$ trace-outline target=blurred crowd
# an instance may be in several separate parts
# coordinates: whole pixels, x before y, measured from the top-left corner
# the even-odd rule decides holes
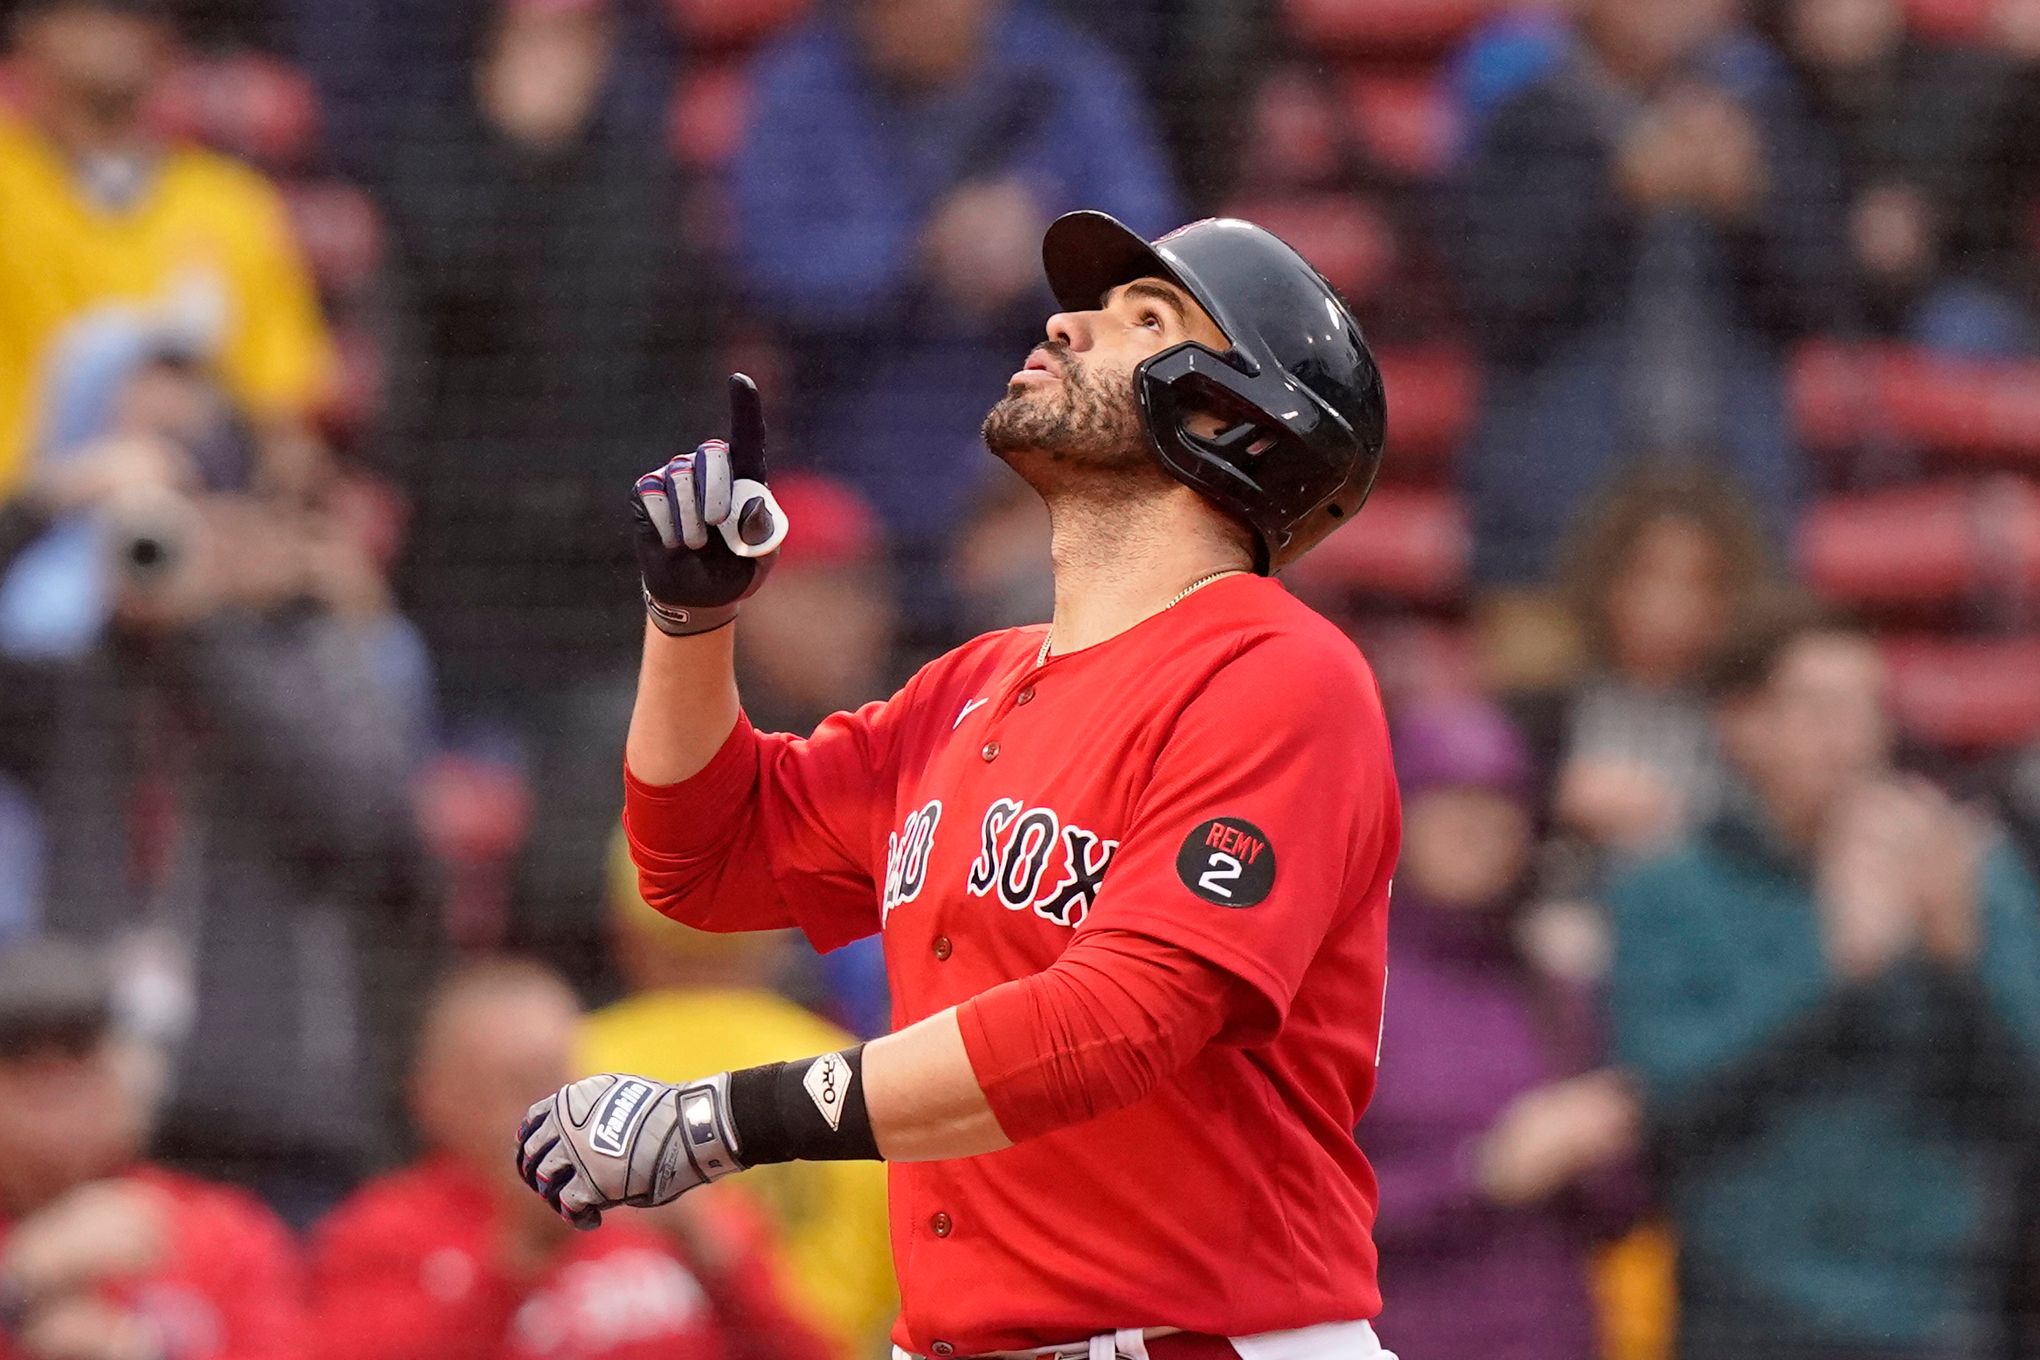
[[[616,1068],[675,1078],[833,1049],[890,1023],[876,941],[817,958],[791,939],[695,936],[646,908],[613,831],[640,630],[625,499],[635,474],[718,429],[726,371],[760,377],[789,546],[737,633],[745,703],[760,727],[795,730],[887,692],[941,647],[1049,612],[1045,516],[978,443],[978,424],[1052,309],[1038,267],[1042,227],[1067,208],[1100,207],[1153,234],[1200,213],[1241,212],[1292,238],[1352,300],[1389,371],[1389,471],[1364,517],[1297,567],[1289,584],[1367,648],[1389,703],[1406,808],[1379,1099],[1357,1133],[1380,1174],[1385,1341],[1409,1358],[2003,1360],[2040,1356],[2040,33],[2031,0],[438,0],[6,0],[0,73],[0,1359],[40,1360],[522,1357],[846,1360],[878,1354],[893,1298],[878,1166],[775,1167],[587,1237],[567,1231],[513,1180],[509,1138],[526,1103],[577,1073]]]

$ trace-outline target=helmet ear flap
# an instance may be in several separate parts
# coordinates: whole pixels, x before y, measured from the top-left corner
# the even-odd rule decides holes
[[[1268,504],[1259,475],[1263,455],[1280,444],[1282,431],[1271,427],[1259,406],[1240,389],[1256,383],[1231,354],[1223,355],[1192,341],[1164,351],[1144,362],[1136,371],[1136,391],[1150,444],[1165,470],[1247,525],[1253,531],[1258,570],[1266,572],[1272,554],[1268,535],[1275,527],[1265,513]],[[1210,433],[1198,432],[1199,415],[1214,417],[1221,425]]]

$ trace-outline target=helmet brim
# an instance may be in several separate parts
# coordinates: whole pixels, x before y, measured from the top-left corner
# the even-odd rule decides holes
[[[1144,277],[1156,277],[1168,280],[1196,297],[1198,291],[1141,236],[1105,212],[1082,210],[1065,214],[1052,222],[1042,240],[1043,267],[1051,290],[1060,306],[1067,311],[1097,310],[1111,289]]]

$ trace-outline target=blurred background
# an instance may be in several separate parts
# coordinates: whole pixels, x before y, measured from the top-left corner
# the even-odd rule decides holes
[[[776,1167],[587,1238],[566,1232],[510,1175],[510,1133],[527,1102],[576,1073],[613,1067],[673,1078],[831,1049],[890,1020],[876,942],[818,959],[795,940],[696,937],[646,909],[613,834],[640,625],[624,504],[634,475],[723,427],[722,375],[747,370],[766,392],[777,490],[796,531],[737,635],[746,702],[759,726],[797,730],[890,689],[943,647],[1049,611],[1043,513],[977,442],[977,425],[1050,312],[1037,243],[1054,214],[1098,206],[1152,235],[1199,214],[1247,215],[1290,239],[1351,299],[1388,373],[1390,455],[1366,515],[1295,568],[1288,583],[1364,645],[1390,704],[1407,808],[1379,1098],[1357,1134],[1380,1170],[1385,1341],[1407,1358],[1954,1360],[2040,1351],[2040,0],[5,0],[0,95],[0,1356],[30,1360],[547,1356],[823,1360],[879,1355],[893,1297],[877,1166]]]

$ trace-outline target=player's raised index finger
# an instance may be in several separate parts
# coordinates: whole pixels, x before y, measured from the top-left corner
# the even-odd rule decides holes
[[[732,373],[728,382],[731,421],[728,442],[731,472],[734,477],[762,481],[766,479],[765,426],[760,395],[754,381],[743,373]]]

